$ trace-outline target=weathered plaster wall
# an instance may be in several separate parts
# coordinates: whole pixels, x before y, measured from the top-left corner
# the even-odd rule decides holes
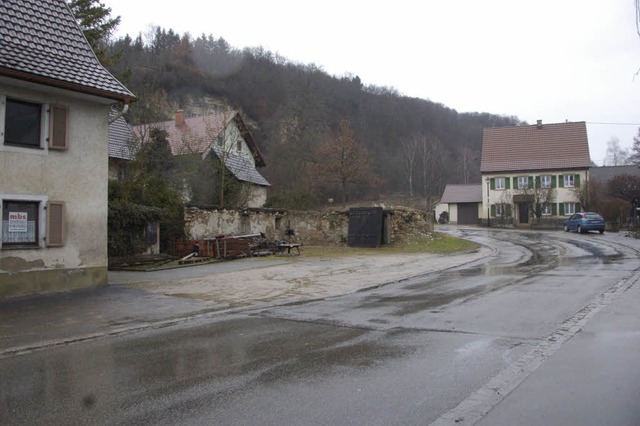
[[[0,183],[0,197],[7,198],[16,195],[45,197],[49,201],[63,201],[65,205],[65,243],[63,247],[48,248],[42,243],[40,248],[28,249],[0,248],[0,295],[20,294],[44,291],[52,291],[107,284],[107,243],[108,105],[98,103],[94,100],[74,98],[70,92],[58,91],[43,93],[12,85],[0,80],[0,94],[39,103],[64,105],[68,107],[68,150],[64,151],[25,148],[0,150],[0,169],[3,177]]]
[[[221,235],[233,234],[238,235],[263,232],[268,239],[286,240],[286,229],[293,229],[295,233],[295,239],[306,244],[344,243],[347,239],[349,219],[348,210],[327,212],[256,209],[242,211],[232,210],[201,209],[192,207],[185,209],[185,232],[188,239],[206,239]],[[427,235],[433,232],[433,223],[429,214],[423,211],[407,209],[385,210],[385,214],[388,218],[388,240],[392,242],[406,239],[416,235]]]

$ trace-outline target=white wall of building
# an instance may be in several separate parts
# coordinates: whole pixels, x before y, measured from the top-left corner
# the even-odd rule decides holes
[[[19,148],[0,144],[0,168],[2,175],[0,182],[0,197],[11,199],[16,196],[31,197],[64,202],[64,216],[65,236],[63,246],[47,248],[43,243],[38,248],[24,249],[0,248],[0,294],[16,294],[100,285],[106,284],[107,256],[108,108],[104,99],[77,95],[72,92],[25,84],[2,78],[0,82],[0,95],[36,103],[62,105],[68,107],[68,149],[62,151],[47,149]]]

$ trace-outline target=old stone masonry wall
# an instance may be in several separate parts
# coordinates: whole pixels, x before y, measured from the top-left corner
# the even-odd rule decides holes
[[[185,211],[185,233],[187,239],[208,239],[223,235],[241,235],[262,233],[270,240],[285,240],[291,237],[298,242],[306,244],[335,244],[346,243],[349,231],[349,210],[336,210],[328,212],[269,209],[245,209],[241,210],[188,207]],[[406,208],[384,209],[387,236],[384,241],[389,242],[401,241],[414,237],[429,237],[433,232],[433,222],[430,214],[423,211]],[[293,230],[294,235],[290,236],[288,230]]]

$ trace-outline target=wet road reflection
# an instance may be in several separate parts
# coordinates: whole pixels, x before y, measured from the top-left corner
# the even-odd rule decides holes
[[[0,359],[0,424],[243,424],[248,425],[315,424],[427,424],[454,406],[550,333],[589,301],[639,266],[636,252],[601,239],[550,233],[500,232],[473,229],[456,231],[465,237],[495,249],[492,257],[463,266],[327,300],[196,319],[188,323],[135,334],[76,344]]]

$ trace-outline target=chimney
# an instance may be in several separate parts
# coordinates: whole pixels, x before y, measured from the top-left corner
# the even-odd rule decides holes
[[[539,119],[538,121],[537,119],[537,129],[542,129],[543,127],[542,122],[543,121]]]
[[[176,112],[175,119],[175,123],[176,127],[184,125],[185,121],[184,116],[184,111],[182,110],[177,110]]]

